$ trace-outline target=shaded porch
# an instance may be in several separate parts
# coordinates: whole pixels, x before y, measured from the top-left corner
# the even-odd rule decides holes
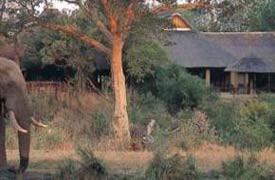
[[[213,87],[217,92],[230,92],[230,86],[231,88],[230,81],[230,73],[228,72],[224,72],[225,68],[187,68],[188,72],[191,74],[199,77],[205,81],[206,85]]]
[[[270,59],[266,59],[260,58],[252,54],[249,56],[245,57],[234,63],[225,69],[225,71],[230,72],[230,81],[232,85],[234,93],[245,94],[255,94],[263,92],[275,92],[275,73],[272,61]]]
[[[256,94],[264,92],[265,93],[271,92],[275,92],[275,73],[251,73],[235,72],[231,72],[231,81],[233,89],[234,92],[240,94]]]

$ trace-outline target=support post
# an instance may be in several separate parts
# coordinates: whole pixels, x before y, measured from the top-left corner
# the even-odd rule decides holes
[[[210,86],[211,84],[211,70],[210,69],[206,69],[205,74],[205,81],[207,86]]]
[[[268,77],[268,92],[272,91],[271,90],[271,76],[269,72]]]
[[[245,89],[246,93],[249,93],[249,74],[247,73],[245,73]]]
[[[234,89],[234,92],[237,88],[238,82],[238,73],[236,72],[230,72],[230,82]]]

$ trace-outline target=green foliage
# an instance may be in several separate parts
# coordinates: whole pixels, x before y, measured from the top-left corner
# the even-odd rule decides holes
[[[205,114],[199,111],[196,111],[191,119],[184,119],[178,122],[178,126],[179,130],[178,131],[173,133],[167,138],[167,142],[170,146],[175,147],[179,147],[185,150],[193,149],[197,147],[206,141],[209,142],[216,142],[217,138],[216,134],[216,130],[212,127],[211,127]]]
[[[56,76],[66,76],[68,78],[74,75],[78,80],[74,82],[82,83],[86,81],[96,69],[96,65],[95,58],[96,55],[94,50],[89,48],[82,43],[59,32],[53,32],[45,30],[41,30],[40,28],[35,28],[33,33],[27,33],[23,39],[23,41],[26,45],[24,56],[22,62],[22,67],[27,70],[27,72],[37,71],[41,72],[43,68],[44,68],[50,65],[54,65],[54,67],[58,67],[60,69],[59,71],[63,70],[65,74],[56,74]],[[39,79],[39,75],[42,76],[41,74],[36,74],[36,79]],[[48,72],[48,74],[53,74],[53,72]],[[72,72],[69,71],[70,68]],[[58,79],[58,77],[55,78]]]
[[[160,69],[156,72],[155,78],[155,87],[151,87],[151,91],[152,90],[156,89],[156,96],[165,102],[168,108],[169,112],[174,113],[178,112],[183,109],[194,108],[198,107],[200,103],[201,103],[205,100],[210,96],[212,96],[211,98],[215,99],[215,95],[213,95],[213,91],[207,88],[202,80],[195,76],[193,76],[187,73],[180,67],[176,65],[171,65],[166,68]],[[153,84],[154,86],[154,83],[150,82]]]
[[[185,11],[182,12],[184,16],[188,19],[195,28],[202,31],[207,31],[211,32],[215,31],[222,32],[238,32],[247,31],[251,30],[251,25],[255,24],[254,20],[258,18],[253,18],[253,16],[258,17],[260,13],[259,12],[260,7],[268,1],[266,0],[225,0],[221,1],[209,1],[214,9],[208,10],[210,9],[200,9]],[[256,26],[253,30],[261,31],[261,27]],[[272,16],[272,12],[265,17]]]
[[[158,99],[164,102],[167,110],[172,114],[175,114],[180,111],[186,109],[190,109],[198,107],[201,102],[211,100],[215,101],[216,97],[215,93],[211,89],[206,87],[203,81],[197,77],[186,73],[184,69],[177,65],[168,63],[164,66],[158,64],[154,69],[153,74],[144,78],[142,83],[136,83],[135,88],[141,93],[150,93]],[[143,67],[139,69],[144,69]]]
[[[250,25],[250,29],[253,31],[274,31],[275,29],[275,20],[274,22],[275,16],[275,1],[273,0],[266,0],[261,4],[260,4],[258,8],[252,13],[251,12]]]
[[[78,163],[72,160],[68,159],[66,160],[64,160],[59,166],[59,171],[60,171],[58,175],[56,175],[56,179],[79,179],[79,172],[78,174],[79,165],[77,164]]]
[[[219,136],[224,143],[228,144],[232,144],[239,148],[245,148],[257,150],[272,145],[274,134],[273,126],[275,121],[273,120],[274,114],[272,110],[272,106],[266,101],[259,99],[254,100],[239,101],[229,102],[218,101],[215,103],[209,104],[203,108],[207,113],[209,117],[209,121],[211,125],[215,127],[217,131]]]
[[[263,165],[259,163],[255,156],[250,156],[247,161],[242,157],[239,156],[232,160],[225,162],[223,162],[222,168],[223,172],[222,173],[226,178],[230,180],[230,179],[234,180],[235,179],[242,180],[246,180],[250,179],[251,180],[255,180],[268,179],[268,177],[266,175],[266,171]]]
[[[150,119],[155,119],[158,125],[163,128],[167,127],[172,116],[168,114],[165,104],[159,99],[150,93],[144,94],[140,94],[137,92],[133,92],[129,97],[129,106],[128,110],[129,114],[129,117],[134,124],[143,124],[148,123]]]
[[[260,102],[256,100],[252,101],[248,101],[246,105],[240,108],[239,114],[239,118],[236,118],[234,122],[235,123],[234,132],[235,130],[236,142],[241,145],[239,146],[250,148],[261,148],[266,146],[270,144],[272,136],[272,131],[267,121],[267,115],[269,110],[267,104],[263,102]]]
[[[233,130],[235,126],[234,121],[237,117],[239,104],[240,102],[236,101],[232,102],[232,101],[227,102],[225,101],[219,100],[215,102],[207,102],[201,105],[200,108],[201,109],[205,112],[206,112],[209,119],[209,123],[215,128],[221,140],[225,143],[232,144],[233,142],[233,134],[234,136]]]
[[[56,178],[59,179],[95,179],[104,180],[108,178],[108,174],[106,168],[102,163],[102,162],[95,157],[93,153],[87,150],[82,149],[78,149],[77,152],[81,160],[80,162],[75,161],[71,160],[66,160],[61,163],[60,168],[59,166],[60,172]]]
[[[184,180],[188,180],[193,179],[191,180],[199,179],[199,174],[194,157],[190,156],[189,156],[185,162],[182,162],[181,158],[180,157],[176,155],[168,158],[163,155],[159,153],[157,153],[154,158],[152,162],[148,168],[145,174],[145,178],[147,179],[154,180],[162,180],[171,179],[180,180],[178,179]]]
[[[161,49],[157,43],[144,41],[142,44],[134,44],[127,50],[127,54],[125,58],[126,64],[126,70],[128,75],[138,83],[139,82],[143,82],[145,78],[149,77],[154,76],[156,69],[156,68],[163,67],[170,62],[166,54],[163,49]]]

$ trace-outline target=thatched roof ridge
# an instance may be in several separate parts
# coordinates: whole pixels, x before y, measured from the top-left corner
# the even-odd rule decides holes
[[[253,54],[249,55],[251,56],[245,57],[243,58],[229,66],[224,70],[227,71],[240,72],[255,73],[270,73],[275,72],[274,64],[271,60],[260,58]]]
[[[208,67],[211,68],[224,68],[238,60],[232,55],[213,43],[208,42],[200,33],[192,32],[187,32],[171,31],[167,33],[169,43],[166,43],[165,48],[167,51],[169,56],[173,60],[178,64],[188,68]]]
[[[239,59],[250,56],[251,54],[255,54],[258,57],[268,59],[275,57],[275,32],[204,32],[206,33],[201,33],[208,41],[217,45],[224,50],[228,52],[234,56]]]

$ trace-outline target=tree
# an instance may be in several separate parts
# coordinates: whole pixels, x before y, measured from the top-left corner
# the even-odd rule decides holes
[[[91,22],[103,36],[102,38],[91,37],[90,35],[77,26],[76,22],[72,22],[72,24],[53,22],[48,22],[46,17],[42,23],[40,20],[40,25],[55,31],[60,31],[77,39],[105,54],[109,57],[111,66],[112,81],[115,99],[115,107],[113,119],[113,125],[116,135],[116,139],[123,143],[127,144],[130,140],[129,122],[128,118],[127,109],[126,91],[125,78],[122,66],[122,54],[125,42],[134,24],[140,22],[144,16],[149,14],[153,15],[178,7],[175,0],[158,0],[158,2],[164,5],[155,8],[150,8],[150,4],[146,4],[147,0],[91,0],[87,1],[77,0],[63,0],[69,3],[74,4],[79,7],[80,10],[89,22]],[[205,4],[209,4],[209,0],[196,0],[194,1],[188,1],[188,3],[180,5],[180,8],[190,9],[191,8],[202,8]],[[33,8],[34,4],[30,3],[27,5],[23,4],[23,9],[30,9],[30,13],[34,13]],[[21,0],[15,0],[17,3],[22,4]],[[37,16],[33,18],[37,21],[39,21]]]
[[[260,4],[254,12],[250,14],[250,18],[249,25],[251,30],[256,31],[274,31],[275,29],[275,1],[273,0],[266,0],[264,3]]]
[[[250,25],[255,24],[260,21],[261,12],[265,12],[264,18],[267,20],[272,21],[272,17],[274,13],[272,13],[272,3],[267,0],[223,0],[221,1],[212,1],[210,8],[199,9],[195,9],[188,11],[182,12],[186,18],[190,20],[191,24],[198,29],[204,31],[233,32],[247,31],[251,30],[257,30]],[[264,5],[266,5],[266,10],[263,10]],[[261,25],[258,23],[257,27],[264,25],[264,24]],[[271,4],[269,8],[267,4]]]

